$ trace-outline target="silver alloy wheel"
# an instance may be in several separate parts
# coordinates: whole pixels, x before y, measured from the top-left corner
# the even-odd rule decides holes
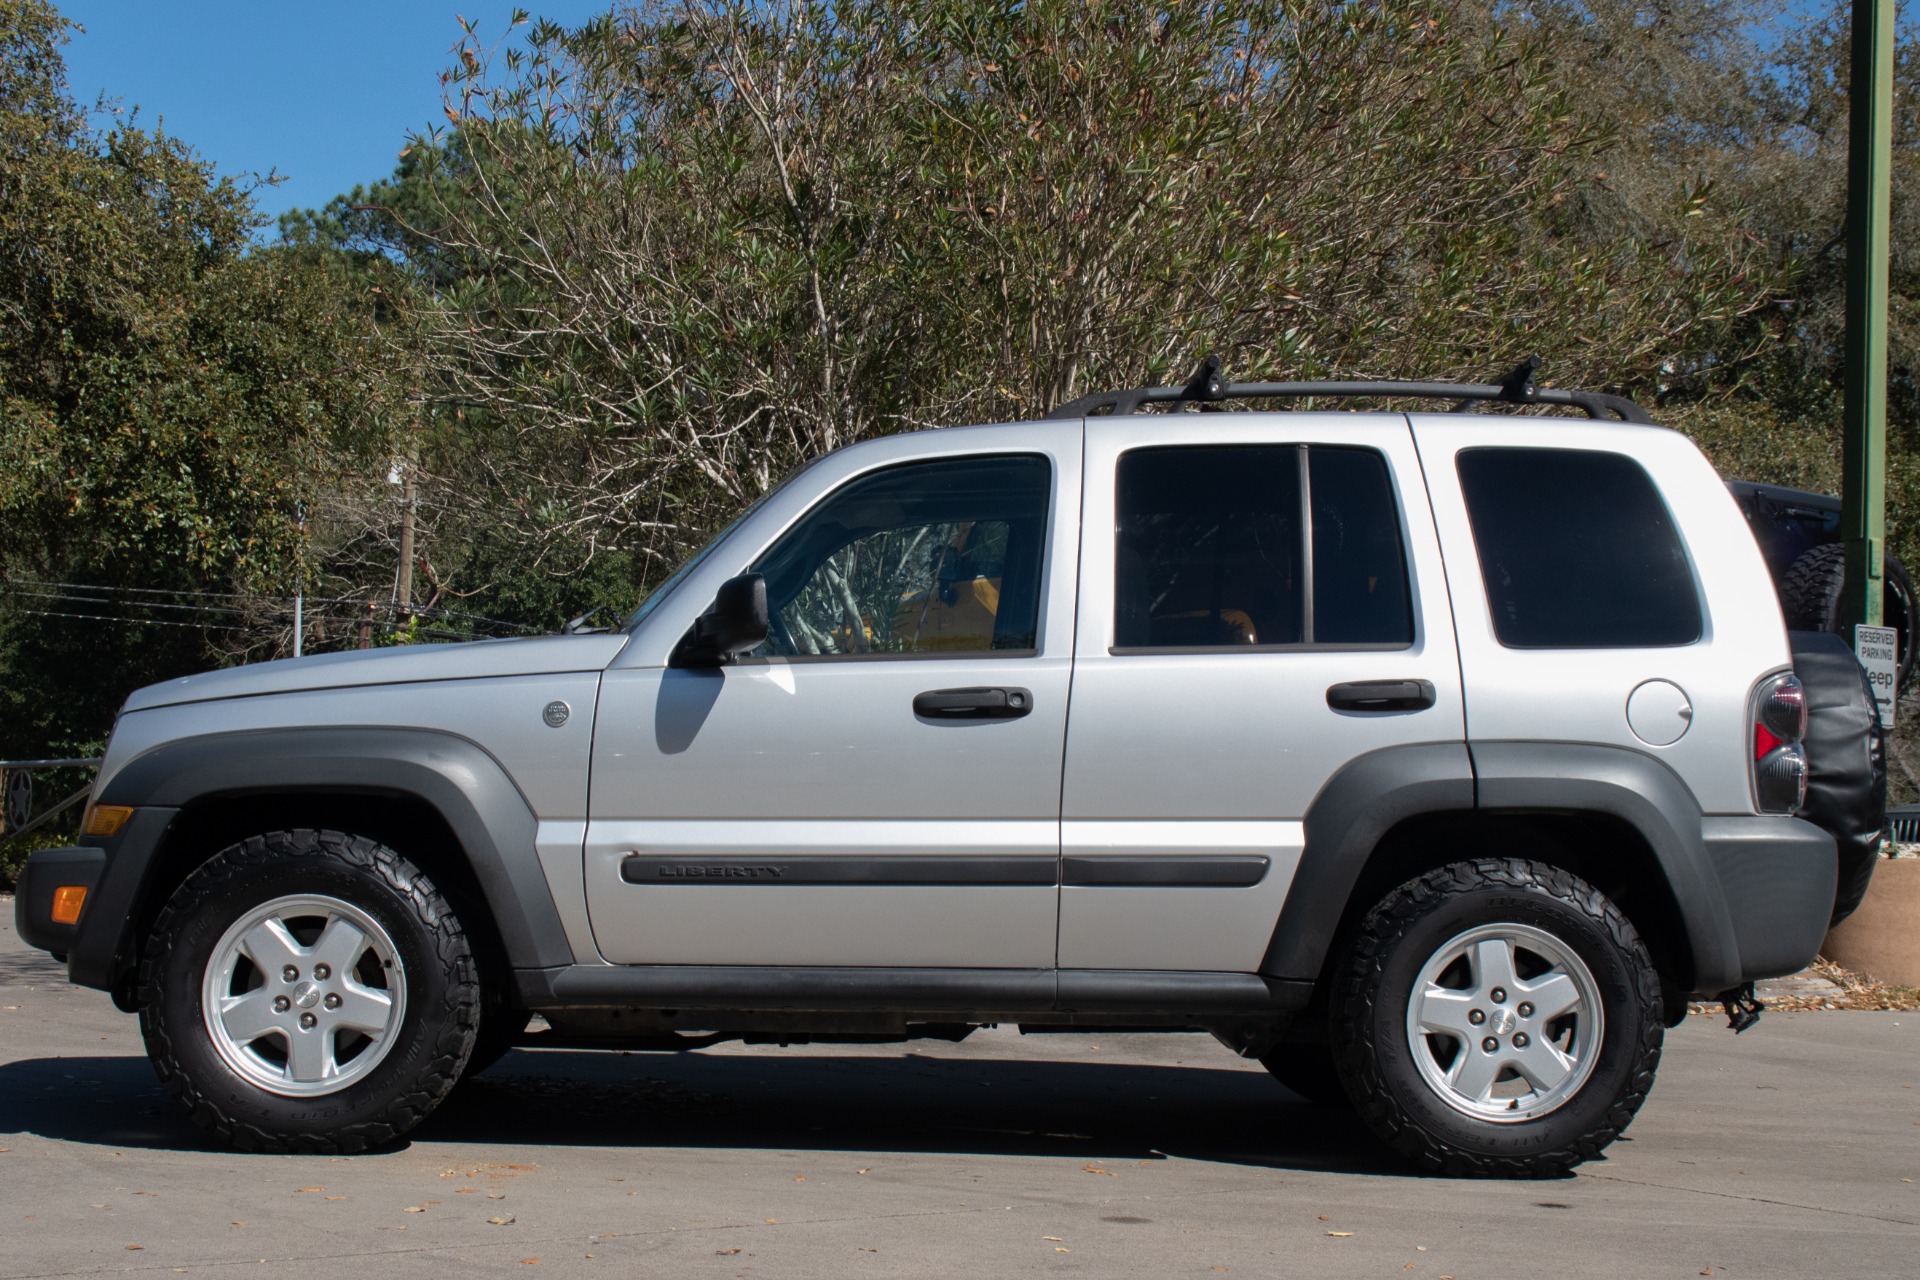
[[[278,897],[246,913],[225,931],[213,951],[203,980],[202,1016],[210,1038],[223,1060],[247,1082],[284,1097],[312,1097],[334,1093],[367,1076],[392,1049],[405,1016],[406,984],[403,964],[389,933],[367,913],[345,901],[317,894]]]
[[[1578,1092],[1593,1072],[1605,1032],[1598,984],[1585,962],[1565,943],[1541,929],[1513,923],[1479,926],[1455,936],[1436,950],[1415,978],[1406,1018],[1409,1046],[1422,1079],[1450,1106],[1472,1118],[1497,1122],[1531,1121],[1560,1108]]]

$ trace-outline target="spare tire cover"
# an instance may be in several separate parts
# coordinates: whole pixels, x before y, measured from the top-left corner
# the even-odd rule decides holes
[[[1838,886],[1832,920],[1836,924],[1854,912],[1866,892],[1885,832],[1886,782],[1884,736],[1865,672],[1844,640],[1830,632],[1788,632],[1795,672],[1806,689],[1808,724],[1805,746],[1809,768],[1808,793],[1800,815],[1834,835],[1838,848]]]

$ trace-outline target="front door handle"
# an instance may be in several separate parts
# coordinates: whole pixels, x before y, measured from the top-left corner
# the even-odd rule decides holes
[[[1025,688],[995,687],[972,687],[922,692],[913,699],[913,710],[918,717],[939,720],[968,719],[1007,719],[1026,716],[1032,709],[1032,694]]]
[[[1362,712],[1415,711],[1429,708],[1434,705],[1436,697],[1434,686],[1426,680],[1375,680],[1337,683],[1326,691],[1327,706],[1336,710]]]

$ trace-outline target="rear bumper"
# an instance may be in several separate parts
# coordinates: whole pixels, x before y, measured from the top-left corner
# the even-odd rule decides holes
[[[1795,972],[1814,960],[1830,924],[1837,882],[1837,857],[1834,837],[1813,824],[1794,817],[1713,817],[1702,820],[1703,843],[1722,889],[1739,959],[1739,972],[1733,985]]]

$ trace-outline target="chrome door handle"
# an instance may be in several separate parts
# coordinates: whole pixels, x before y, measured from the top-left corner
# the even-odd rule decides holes
[[[1326,700],[1329,707],[1337,710],[1363,712],[1413,711],[1431,708],[1436,700],[1434,685],[1426,680],[1375,680],[1337,683],[1326,691]]]
[[[1024,688],[994,687],[970,687],[922,692],[913,699],[913,709],[916,716],[938,720],[965,719],[1005,719],[1025,716],[1032,710],[1031,692]]]

